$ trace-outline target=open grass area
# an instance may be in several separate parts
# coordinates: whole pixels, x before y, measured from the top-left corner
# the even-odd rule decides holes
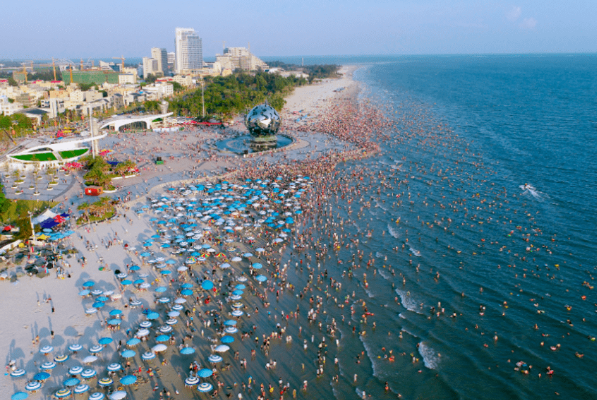
[[[60,156],[65,160],[72,158],[81,156],[85,154],[90,150],[88,149],[74,149],[76,150],[63,151],[59,152]]]
[[[45,153],[30,154],[10,156],[12,157],[19,160],[26,161],[53,161],[57,160],[57,159],[53,153],[49,152]]]

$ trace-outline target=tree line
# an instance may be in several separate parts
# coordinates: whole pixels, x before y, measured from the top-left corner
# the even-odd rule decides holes
[[[294,87],[304,85],[308,83],[306,79],[292,76],[286,78],[279,75],[262,72],[258,72],[254,74],[248,73],[235,74],[225,77],[206,77],[204,83],[204,89],[205,111],[207,116],[214,116],[220,118],[228,118],[239,113],[243,113],[254,106],[267,100],[269,104],[278,110],[282,109],[285,104],[284,96],[292,92]],[[202,88],[198,89],[192,93],[170,101],[170,110],[179,115],[198,117],[202,116]]]

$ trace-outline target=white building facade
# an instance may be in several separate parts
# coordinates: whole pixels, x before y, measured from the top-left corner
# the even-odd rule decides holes
[[[168,71],[168,57],[166,49],[162,48],[151,48],[151,54],[153,59],[157,60],[157,71],[161,72],[161,76],[166,76]]]
[[[192,28],[176,28],[175,35],[175,70],[179,75],[182,71],[189,70],[195,70],[203,68],[202,41]]]

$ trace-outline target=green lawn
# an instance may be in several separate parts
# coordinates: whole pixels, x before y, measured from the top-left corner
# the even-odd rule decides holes
[[[65,160],[76,157],[81,156],[85,154],[90,150],[88,149],[74,149],[76,150],[64,151],[59,152],[60,156]]]
[[[57,160],[53,153],[49,152],[45,153],[30,154],[10,156],[12,157],[19,160],[26,161],[53,161]]]

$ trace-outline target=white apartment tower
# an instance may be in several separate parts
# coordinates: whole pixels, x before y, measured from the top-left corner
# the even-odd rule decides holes
[[[178,75],[184,70],[202,69],[203,65],[202,46],[202,41],[192,28],[176,28],[175,33],[175,70]]]
[[[168,71],[168,58],[166,49],[162,48],[152,48],[151,51],[151,56],[152,58],[157,60],[158,63],[157,70],[162,73],[163,76],[166,76]]]
[[[144,57],[143,60],[143,79],[147,78],[149,74],[154,74],[154,75],[159,72],[158,67],[158,60],[154,59],[155,58]]]

